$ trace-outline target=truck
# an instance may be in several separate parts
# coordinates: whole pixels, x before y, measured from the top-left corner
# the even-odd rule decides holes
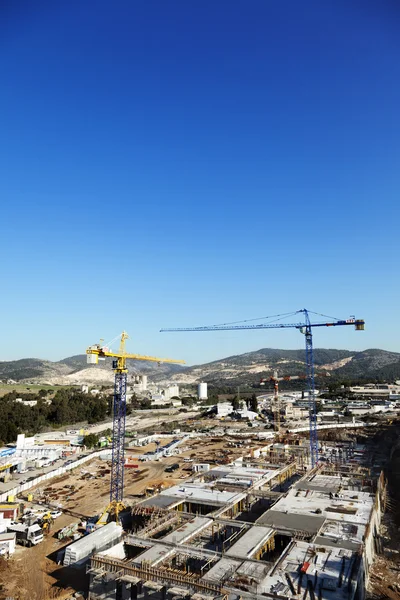
[[[47,457],[42,457],[37,460],[36,459],[35,466],[37,468],[43,468],[48,466],[51,465],[52,461],[52,460]]]
[[[171,465],[166,467],[165,470],[165,472],[173,472],[178,469],[179,469],[179,463],[175,463]]]
[[[11,524],[7,527],[7,531],[16,533],[16,540],[20,545],[27,546],[31,546],[36,545],[43,541],[43,530],[38,524],[30,525],[22,523],[15,523]]]

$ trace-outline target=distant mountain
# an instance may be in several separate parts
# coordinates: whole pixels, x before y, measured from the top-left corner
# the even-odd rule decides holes
[[[195,384],[202,380],[217,385],[227,385],[232,386],[258,383],[261,378],[271,376],[276,369],[280,375],[296,375],[305,374],[305,350],[283,350],[266,348],[255,351],[229,357],[201,365],[186,367],[178,365],[163,364],[159,366],[154,363],[130,360],[129,365],[130,377],[140,373],[148,375],[152,381],[162,383],[174,381],[183,384]],[[32,358],[6,362],[0,362],[0,379],[4,380],[9,379],[57,385],[92,384],[112,383],[113,379],[112,365],[110,360],[100,361],[98,366],[88,366],[86,360],[86,355],[77,355],[55,362]],[[400,378],[400,354],[377,349],[371,349],[360,352],[334,349],[314,349],[315,372],[329,372],[333,380],[367,380],[376,379],[392,381]]]
[[[3,380],[11,379],[17,381],[44,378],[62,377],[70,372],[68,365],[34,358],[27,358],[14,361],[0,362],[0,379]]]
[[[265,348],[252,352],[233,356],[206,364],[189,367],[183,371],[169,377],[174,381],[182,383],[192,384],[203,381],[217,385],[227,385],[234,386],[244,384],[256,384],[263,378],[270,377],[276,369],[280,375],[301,375],[306,373],[305,350],[282,350]],[[315,372],[330,372],[331,380],[390,379],[400,379],[400,354],[377,349],[373,349],[360,352],[331,349],[314,349],[314,356]]]
[[[86,355],[75,355],[56,362],[33,358],[10,361],[0,362],[0,380],[5,381],[9,379],[20,382],[40,383],[54,385],[95,384],[112,384],[114,377],[111,360],[100,361],[96,366],[88,365]],[[136,374],[146,374],[154,380],[164,379],[185,368],[179,365],[171,364],[160,364],[135,360],[128,360],[130,378]]]

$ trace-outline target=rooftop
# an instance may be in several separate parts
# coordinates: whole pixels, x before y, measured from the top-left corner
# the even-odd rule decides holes
[[[273,535],[274,531],[272,528],[260,526],[253,526],[235,543],[226,551],[225,556],[231,556],[241,558],[252,558]]]
[[[213,520],[208,518],[202,517],[196,517],[190,521],[186,522],[182,525],[161,539],[165,542],[181,543],[183,544],[195,535],[196,535],[209,526],[213,523]]]
[[[145,562],[151,565],[151,566],[155,566],[167,558],[175,553],[175,549],[172,547],[168,547],[164,545],[159,544],[155,544],[149,548],[131,561],[138,564]]]
[[[297,515],[320,515],[326,518],[358,524],[368,524],[374,500],[374,496],[366,492],[343,490],[338,494],[330,497],[329,493],[329,489],[325,492],[317,491],[308,489],[304,490],[296,489],[292,488],[285,497],[281,498],[273,507],[275,511]],[[302,519],[297,519],[301,523]]]
[[[207,581],[218,582],[223,581],[227,577],[232,575],[240,566],[242,561],[231,558],[224,556],[203,576],[202,580]]]
[[[278,593],[282,595],[294,595],[290,588],[291,584],[296,593],[303,595],[310,584],[314,590],[318,589],[325,600],[336,600],[349,597],[349,591],[354,584],[353,576],[358,574],[358,554],[342,548],[325,547],[298,541],[294,541],[288,547],[270,573],[261,584],[264,592],[271,593]]]
[[[278,530],[287,530],[288,532],[299,531],[305,532],[311,535],[316,535],[326,520],[324,516],[316,515],[302,515],[300,519],[298,514],[292,514],[289,512],[282,512],[274,508],[265,512],[257,521],[258,524],[272,527]]]
[[[315,543],[322,544],[334,543],[336,544],[340,543],[340,547],[345,547],[356,550],[363,541],[366,528],[366,526],[357,524],[331,520],[326,520],[323,526],[319,532],[319,536],[315,539]]]
[[[158,496],[151,497],[140,503],[140,506],[154,506],[160,508],[168,508],[173,506],[179,503],[179,498],[167,495],[156,495]]]
[[[227,504],[239,502],[245,495],[244,493],[240,493],[216,490],[211,488],[210,485],[204,484],[193,484],[187,483],[180,486],[174,486],[161,492],[161,496],[174,497],[183,500],[188,500],[194,502],[219,506],[223,506]]]

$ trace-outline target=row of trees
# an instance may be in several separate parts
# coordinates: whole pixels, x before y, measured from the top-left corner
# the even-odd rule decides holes
[[[111,403],[109,398],[102,396],[93,396],[71,388],[64,388],[57,391],[52,400],[51,404],[47,404],[42,394],[23,394],[12,392],[0,398],[0,442],[5,444],[15,441],[18,434],[23,433],[33,435],[47,427],[64,425],[82,422],[95,423],[105,420],[111,413]],[[16,397],[25,400],[36,400],[37,404],[33,406],[27,406],[20,402],[16,402]]]

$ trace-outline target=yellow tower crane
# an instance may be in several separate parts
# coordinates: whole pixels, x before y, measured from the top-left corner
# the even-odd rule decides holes
[[[120,512],[124,507],[123,503],[124,471],[124,449],[126,406],[127,375],[128,371],[126,361],[130,359],[154,362],[160,364],[165,363],[184,364],[185,361],[126,353],[126,341],[129,337],[127,333],[123,331],[120,338],[119,352],[114,352],[109,348],[101,343],[90,346],[86,351],[88,364],[98,364],[99,360],[104,360],[109,357],[114,359],[112,365],[115,375],[115,383],[113,407],[112,464],[110,490],[110,501],[108,507],[99,520],[98,524],[104,524],[109,516],[113,516],[117,520]]]

